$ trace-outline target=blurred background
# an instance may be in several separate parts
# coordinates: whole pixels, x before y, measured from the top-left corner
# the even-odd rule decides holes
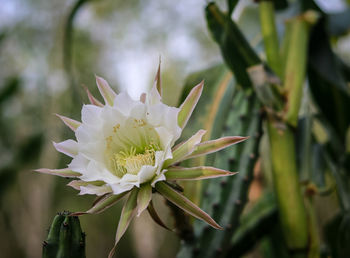
[[[80,120],[80,106],[87,101],[82,85],[86,86],[96,95],[94,73],[105,78],[116,91],[126,91],[134,98],[152,86],[160,55],[162,60],[162,80],[165,87],[164,100],[171,105],[177,105],[185,79],[191,73],[222,62],[220,50],[208,34],[204,13],[205,1],[193,0],[165,1],[149,0],[145,1],[135,0],[126,1],[118,0],[66,0],[0,0],[0,184],[0,243],[1,257],[40,257],[42,244],[52,219],[57,212],[65,210],[73,211],[86,210],[94,200],[94,196],[78,196],[77,191],[66,186],[69,180],[35,173],[31,170],[41,167],[62,168],[71,160],[55,152],[51,141],[57,142],[73,137],[73,133],[66,129],[54,114],[58,113]],[[164,230],[152,222],[146,213],[136,219],[118,246],[118,257],[175,257],[179,244],[177,236]],[[115,232],[121,208],[117,205],[101,214],[81,217],[82,229],[87,232],[87,257],[105,257],[113,245]],[[344,37],[335,44],[335,50],[350,64],[350,49],[349,38]],[[322,7],[329,12],[343,10],[346,5],[345,1],[318,1]],[[254,8],[252,1],[242,0],[232,15],[237,20],[246,6]],[[157,203],[164,219],[171,223],[171,217],[160,199]],[[217,1],[219,6],[226,1]]]
[[[162,79],[167,88],[165,99],[170,104],[175,105],[185,78],[189,72],[205,68],[221,60],[219,50],[208,35],[203,11],[206,2],[193,0],[179,1],[119,1],[111,0],[91,1],[1,0],[0,15],[0,126],[1,135],[0,148],[0,237],[1,257],[40,257],[42,242],[53,217],[57,212],[65,210],[75,211],[88,209],[95,198],[90,196],[78,196],[77,192],[66,186],[69,180],[33,173],[32,169],[43,167],[53,168],[62,167],[69,163],[69,159],[57,153],[52,146],[52,141],[58,142],[73,135],[54,114],[58,113],[80,119],[80,106],[88,101],[81,85],[85,85],[96,94],[94,74],[104,77],[116,91],[126,90],[134,98],[151,87],[157,68],[160,55],[162,59]],[[118,252],[121,257],[173,257],[178,244],[177,237],[154,224],[146,213],[137,220],[120,243]],[[115,207],[102,214],[81,218],[82,227],[87,233],[87,257],[104,257],[113,245],[114,237],[121,207]]]

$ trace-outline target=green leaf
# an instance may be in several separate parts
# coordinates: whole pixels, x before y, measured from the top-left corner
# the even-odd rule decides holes
[[[219,45],[223,56],[226,63],[235,75],[237,81],[242,87],[247,88],[251,87],[251,82],[246,70],[249,67],[261,63],[259,57],[251,47],[246,39],[236,24],[232,19],[221,11],[214,2],[208,4],[205,10],[208,27],[214,39]]]
[[[180,107],[180,111],[178,115],[178,123],[179,127],[184,128],[186,125],[194,109],[195,108],[202,93],[204,82],[204,80],[197,85],[193,88],[185,100],[181,105]]]
[[[332,51],[327,33],[324,27],[325,25],[322,19],[313,29],[310,40],[308,70],[308,76],[311,93],[316,104],[321,112],[321,116],[325,119],[325,125],[329,132],[332,132],[331,139],[336,149],[344,149],[341,147],[345,142],[346,132],[350,124],[350,116],[347,114],[350,109],[350,94],[346,78],[346,70],[349,70]]]
[[[193,203],[184,196],[173,189],[165,183],[163,182],[158,182],[155,187],[157,191],[161,194],[168,200],[191,215],[199,219],[204,221],[210,225],[211,226],[217,229],[224,229],[219,225],[206,213]]]
[[[198,167],[187,168],[179,167],[169,167],[165,173],[167,180],[199,180],[213,178],[221,177],[226,176],[230,176],[236,174],[236,173],[212,167],[202,166]]]
[[[228,10],[228,16],[232,16],[231,15],[235,8],[239,0],[227,0]]]
[[[350,248],[349,244],[350,240],[350,212],[343,212],[345,213],[340,213],[335,216],[328,222],[324,228],[324,234],[327,243],[331,249],[332,257],[337,258],[350,257]]]
[[[139,189],[135,187],[131,192],[128,198],[123,207],[116,234],[114,247],[112,249],[109,254],[108,258],[112,258],[115,252],[116,247],[118,242],[125,232],[129,225],[133,217],[135,216],[137,207],[137,200]]]
[[[137,216],[138,216],[147,208],[151,200],[152,196],[152,188],[150,184],[146,184],[141,186],[137,197],[137,207],[138,205]]]
[[[96,214],[100,213],[114,205],[128,193],[130,192],[128,191],[116,195],[111,193],[106,195],[102,198],[95,201],[93,205],[88,211],[84,212],[76,212],[71,214],[71,216],[77,216],[87,214]]]
[[[157,224],[166,229],[170,231],[173,231],[165,225],[159,216],[154,207],[152,200],[151,200],[147,208],[148,211],[151,217]]]
[[[220,150],[224,149],[230,146],[241,142],[249,138],[250,137],[232,136],[227,136],[229,137],[224,137],[214,140],[204,142],[197,145],[197,149],[190,155],[185,158],[188,159],[205,155],[216,152]]]

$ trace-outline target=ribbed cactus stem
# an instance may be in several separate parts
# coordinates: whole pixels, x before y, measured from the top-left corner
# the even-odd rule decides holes
[[[47,239],[43,243],[43,247],[42,258],[85,258],[85,235],[82,231],[80,225],[79,218],[75,216],[69,216],[70,212],[64,212],[56,215],[50,227]]]
[[[197,241],[185,243],[182,247],[178,257],[224,257],[226,252],[230,245],[232,237],[239,223],[239,218],[244,207],[248,199],[247,194],[253,174],[253,170],[255,162],[258,156],[258,148],[261,135],[260,129],[261,115],[259,111],[260,106],[255,95],[250,95],[243,91],[236,89],[232,105],[232,111],[227,118],[224,135],[236,134],[250,136],[250,138],[244,143],[223,151],[218,155],[216,155],[214,165],[232,171],[239,171],[238,175],[228,178],[207,181],[203,188],[202,207],[212,215],[214,219],[220,223],[225,229],[221,231],[219,230],[212,230],[201,223],[194,223],[194,230]]]

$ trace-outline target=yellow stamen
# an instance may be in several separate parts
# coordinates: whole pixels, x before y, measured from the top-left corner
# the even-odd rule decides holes
[[[115,170],[116,174],[120,177],[126,174],[132,174],[137,175],[140,170],[142,166],[147,165],[154,166],[155,162],[155,153],[160,147],[156,144],[152,143],[144,149],[144,151],[140,153],[137,152],[135,147],[131,147],[129,151],[126,152],[122,151],[113,155],[111,159]]]

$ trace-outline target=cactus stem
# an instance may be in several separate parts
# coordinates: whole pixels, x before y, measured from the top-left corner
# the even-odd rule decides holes
[[[221,187],[225,187],[227,185],[227,181],[223,180],[220,182]]]
[[[242,116],[241,114],[239,118],[242,122],[243,121],[246,119],[246,116],[242,114]]]

